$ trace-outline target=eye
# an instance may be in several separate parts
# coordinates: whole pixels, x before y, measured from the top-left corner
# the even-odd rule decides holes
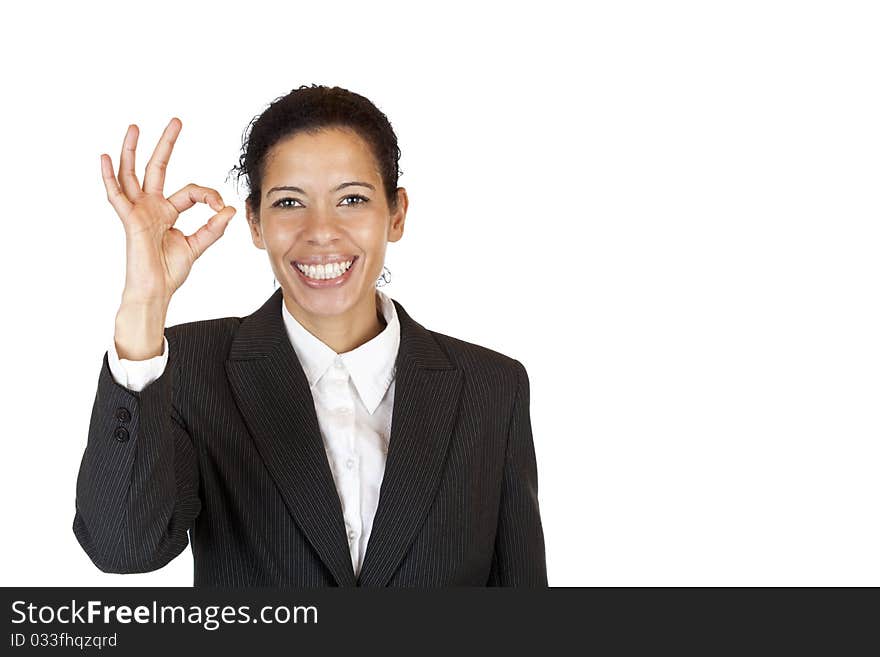
[[[352,194],[343,198],[343,202],[350,199],[358,202],[345,203],[346,206],[359,205],[369,202],[369,199],[359,194]],[[272,204],[272,207],[291,208],[296,206],[286,204],[289,202],[302,203],[297,199],[289,197],[286,197],[279,199]]]
[[[285,197],[278,200],[272,204],[272,207],[279,207],[288,208],[293,206],[283,205],[286,201],[291,201],[299,203],[298,199],[287,197]]]
[[[360,202],[345,204],[349,206],[354,205],[359,205],[367,203],[369,199],[361,195],[356,194],[352,194],[347,196],[343,198],[343,201],[349,199],[359,199]]]

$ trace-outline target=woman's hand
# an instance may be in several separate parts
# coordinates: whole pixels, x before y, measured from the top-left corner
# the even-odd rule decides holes
[[[109,201],[124,225],[126,237],[126,277],[122,304],[168,304],[173,294],[185,282],[193,264],[224,232],[236,209],[225,205],[217,190],[190,183],[165,199],[163,190],[165,174],[174,144],[182,126],[180,119],[172,118],[162,135],[146,167],[143,188],[135,175],[135,154],[138,136],[138,126],[130,124],[124,140],[120,160],[118,179],[114,176],[110,156],[101,154],[102,175]],[[193,207],[197,203],[207,203],[217,212],[192,235],[186,236],[178,229],[173,227],[181,212]]]

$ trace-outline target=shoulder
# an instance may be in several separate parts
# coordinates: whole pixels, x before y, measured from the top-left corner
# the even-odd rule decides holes
[[[493,380],[499,383],[506,382],[516,385],[528,382],[528,376],[525,368],[521,361],[511,356],[485,346],[470,342],[429,329],[429,332],[441,347],[453,364],[467,374],[474,376],[478,375],[488,380]]]
[[[525,367],[518,359],[494,349],[434,330],[415,320],[398,300],[394,299],[403,330],[409,325],[409,330],[428,336],[443,352],[454,368],[461,370],[467,380],[475,381],[487,388],[516,389],[524,383],[529,383]]]
[[[529,400],[529,379],[526,369],[520,360],[491,348],[434,331],[429,330],[431,335],[443,350],[450,361],[461,373],[465,393],[463,397],[466,411],[472,419],[491,417],[493,422],[505,422],[512,418],[519,404],[528,408]]]

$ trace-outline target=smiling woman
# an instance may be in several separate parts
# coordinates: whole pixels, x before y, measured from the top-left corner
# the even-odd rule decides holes
[[[386,245],[402,238],[408,202],[406,190],[398,186],[400,149],[388,118],[363,96],[339,88],[304,87],[276,100],[251,124],[235,174],[248,179],[247,216],[255,246],[266,250],[276,278],[284,291],[284,303],[291,315],[309,331],[325,338],[330,347],[340,353],[351,350],[380,331],[374,287],[384,265]]]
[[[328,345],[339,353],[349,351],[380,332],[374,288],[384,264],[386,245],[402,238],[408,201],[405,189],[400,186],[388,199],[382,183],[382,177],[370,144],[352,128],[330,126],[314,132],[301,132],[280,139],[267,151],[259,178],[262,186],[268,189],[264,194],[252,187],[246,203],[248,219],[254,244],[267,252],[276,277],[284,291],[285,304],[292,315],[311,332],[329,339]]]
[[[411,318],[399,302],[376,288],[388,244],[402,238],[408,203],[406,190],[398,186],[400,150],[388,119],[367,99],[346,89],[305,85],[272,102],[248,127],[235,173],[247,181],[246,214],[254,246],[266,251],[280,288],[251,315],[164,326],[168,305],[198,257],[221,236],[234,213],[213,189],[192,184],[165,198],[163,175],[182,124],[173,118],[148,162],[142,187],[133,172],[138,128],[128,127],[116,176],[106,155],[100,158],[108,198],[126,229],[126,285],[112,343],[104,356],[77,485],[73,531],[87,555],[104,572],[131,573],[160,569],[192,543],[195,586],[547,586],[545,551],[537,494],[537,470],[529,412],[529,378],[521,362],[495,351],[429,330]],[[218,213],[191,236],[173,227],[180,213],[199,202],[210,204]]]

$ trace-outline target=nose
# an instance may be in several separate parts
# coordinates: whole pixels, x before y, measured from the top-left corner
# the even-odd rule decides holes
[[[316,205],[306,213],[305,220],[303,227],[303,234],[308,243],[313,244],[322,244],[331,243],[339,238],[340,227],[338,222],[338,218],[331,209],[326,209]]]

